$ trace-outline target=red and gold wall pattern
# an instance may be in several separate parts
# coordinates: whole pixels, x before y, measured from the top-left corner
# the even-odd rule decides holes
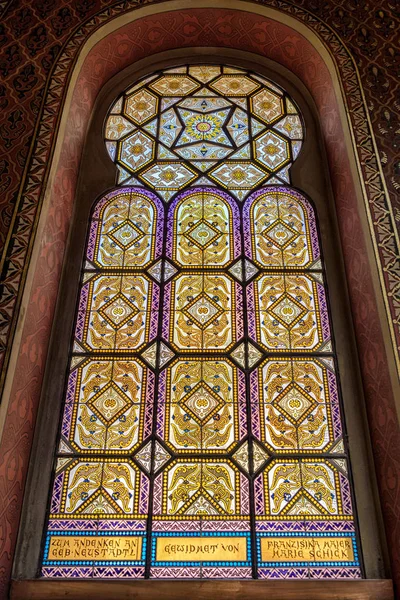
[[[20,376],[13,386],[0,451],[0,493],[2,500],[0,562],[2,592],[7,588],[17,531],[36,412],[73,197],[83,135],[98,89],[112,76],[131,63],[153,53],[175,48],[199,46],[232,47],[264,55],[290,68],[311,91],[321,115],[338,213],[356,332],[362,366],[363,381],[394,578],[400,579],[400,559],[398,541],[400,534],[400,436],[383,346],[382,337],[360,223],[354,218],[355,206],[351,196],[352,186],[339,125],[330,117],[335,103],[326,67],[307,41],[288,27],[247,12],[211,9],[191,9],[144,18],[139,25],[132,23],[97,45],[84,64],[76,86],[68,143],[63,150],[63,168],[55,180],[58,202],[51,207],[43,245],[33,286],[30,316],[24,328],[19,362]],[[26,2],[0,2],[3,14],[0,30],[0,105],[2,113],[0,128],[0,239],[2,247],[2,294],[0,300],[0,347],[4,369],[6,368],[46,179],[68,77],[83,44],[97,27],[140,4],[135,2],[114,2],[95,0],[38,0]],[[394,41],[399,25],[399,8],[394,0],[383,1],[379,9],[373,2],[315,2],[311,0],[293,4],[273,0],[262,2],[302,21],[321,38],[335,58],[355,130],[357,147],[366,187],[366,194],[385,288],[394,344],[400,344],[398,298],[399,275],[398,230],[400,207],[396,192],[400,186],[398,154],[398,74],[399,54]],[[365,102],[360,91],[356,67],[361,81]],[[376,152],[371,141],[371,128],[376,140]]]

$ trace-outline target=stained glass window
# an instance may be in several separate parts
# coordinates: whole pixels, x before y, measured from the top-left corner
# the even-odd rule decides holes
[[[89,226],[42,563],[43,577],[150,578],[359,578],[362,574],[334,348],[315,212],[307,198],[290,186],[290,167],[300,152],[304,132],[300,113],[285,91],[259,75],[229,66],[200,65],[179,67],[152,74],[125,92],[111,107],[105,126],[106,147],[118,170],[116,188],[95,204]]]

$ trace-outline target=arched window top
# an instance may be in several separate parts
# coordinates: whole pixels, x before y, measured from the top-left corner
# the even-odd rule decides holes
[[[249,197],[244,206],[244,222],[245,252],[247,257],[261,267],[271,269],[276,268],[295,269],[304,268],[317,270],[322,268],[317,230],[314,209],[306,198],[296,190],[286,187],[270,187],[260,189]]]
[[[235,201],[226,193],[216,188],[196,187],[188,190],[179,195],[172,203],[169,209],[167,255],[181,267],[200,267],[204,268],[223,267],[229,264],[241,254],[241,239],[234,232],[240,218],[239,211]]]
[[[118,165],[118,184],[141,184],[156,190],[167,202],[178,191],[190,185],[203,184],[214,184],[222,187],[242,201],[252,189],[264,184],[290,183],[289,168],[300,152],[303,136],[303,125],[298,109],[286,92],[265,78],[245,70],[224,66],[202,65],[167,69],[144,79],[124,93],[111,107],[105,128],[106,147],[112,160]]]
[[[159,257],[162,250],[162,224],[164,216],[164,208],[158,197],[146,189],[128,188],[113,191],[100,199],[94,208],[87,251],[87,259],[86,268],[112,269],[121,268],[142,269],[149,265],[153,260]]]

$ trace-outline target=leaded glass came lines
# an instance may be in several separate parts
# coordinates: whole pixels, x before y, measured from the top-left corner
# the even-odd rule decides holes
[[[112,108],[105,129],[105,137],[110,141],[107,146],[110,156],[119,168],[118,184],[127,185],[141,182],[155,190],[168,202],[179,191],[191,184],[215,184],[226,189],[242,202],[255,187],[262,184],[290,182],[289,167],[300,151],[303,135],[301,120],[293,104],[284,92],[269,81],[242,70],[231,73],[220,67],[187,67],[179,73],[159,74],[148,83],[144,81],[118,99]]]
[[[340,397],[325,280],[314,209],[305,196],[290,187],[290,167],[300,151],[303,137],[302,118],[286,92],[259,75],[235,67],[195,64],[158,72],[135,84],[112,105],[105,127],[106,147],[118,170],[117,188],[96,202],[89,227],[64,404],[42,566],[43,577],[145,578],[357,578],[362,576]]]

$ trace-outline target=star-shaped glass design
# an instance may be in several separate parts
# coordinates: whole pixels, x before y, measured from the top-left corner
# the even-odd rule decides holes
[[[229,146],[231,146],[230,142],[223,130],[224,125],[230,110],[223,110],[215,113],[201,114],[185,109],[179,109],[179,113],[184,123],[185,127],[177,143],[178,146],[185,144],[201,141],[208,141]]]

